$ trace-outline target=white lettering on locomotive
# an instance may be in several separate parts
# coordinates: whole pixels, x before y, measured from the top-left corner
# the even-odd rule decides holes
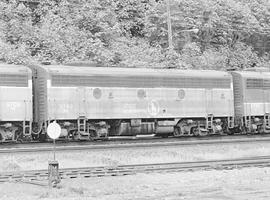
[[[15,111],[22,106],[21,105],[19,102],[7,102],[6,105],[8,109],[8,110]]]
[[[61,104],[58,105],[61,112],[64,113],[69,113],[72,109],[70,104],[63,104],[65,103]]]

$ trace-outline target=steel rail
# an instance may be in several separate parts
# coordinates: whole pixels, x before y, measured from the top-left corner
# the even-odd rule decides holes
[[[81,143],[83,144],[77,143],[76,145],[70,144],[72,145],[59,143],[56,147],[55,150],[59,152],[66,151],[73,151],[92,150],[117,149],[140,148],[165,147],[179,146],[196,145],[224,144],[239,143],[270,142],[270,137],[255,137],[233,138],[235,137],[229,138],[224,138],[214,139],[210,138],[206,139],[186,140],[176,140],[179,138],[173,138],[176,139],[172,141],[164,140],[158,140],[160,141],[151,140],[143,141],[145,140],[137,141],[133,142],[129,141],[125,143],[116,143],[112,144],[107,142],[106,144],[90,143]],[[21,153],[28,153],[47,152],[52,151],[53,145],[51,144],[44,146],[37,144],[34,147],[32,143],[31,145],[24,147],[5,147],[0,149],[0,154]]]
[[[148,164],[130,165],[111,166],[99,167],[68,168],[60,169],[59,172],[61,179],[80,178],[100,177],[109,176],[116,176],[131,175],[139,173],[169,172],[181,172],[185,171],[208,170],[222,170],[238,168],[251,167],[270,167],[270,156],[261,156],[259,157],[249,157],[236,159],[214,160],[199,161],[185,162],[163,163]],[[10,172],[0,173],[0,182],[19,181],[32,183],[39,184],[39,183],[33,181],[46,181],[48,177],[48,170],[32,170],[30,171]]]

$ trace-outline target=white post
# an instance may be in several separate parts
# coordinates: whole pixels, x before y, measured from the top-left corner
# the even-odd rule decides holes
[[[54,154],[54,162],[55,160],[55,152],[56,150],[55,147],[56,149],[55,145],[56,147],[55,140],[54,138],[53,140],[54,146],[53,150]]]

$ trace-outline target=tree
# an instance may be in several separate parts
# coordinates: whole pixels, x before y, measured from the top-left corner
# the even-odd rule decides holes
[[[22,2],[14,0],[12,1],[1,1],[0,6],[0,46],[3,50],[0,54],[0,59],[5,62],[16,63],[43,62],[47,60],[57,63],[64,63],[77,60],[98,62],[108,66],[121,66],[132,67],[136,66],[147,67],[176,67],[181,68],[224,69],[232,67],[250,67],[255,62],[262,65],[269,62],[270,44],[270,5],[269,0],[170,0],[174,52],[168,52],[166,0],[95,0],[91,1],[85,0],[44,0],[37,4]]]

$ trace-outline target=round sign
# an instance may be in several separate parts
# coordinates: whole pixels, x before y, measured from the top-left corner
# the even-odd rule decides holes
[[[185,98],[185,90],[181,89],[178,91],[178,96],[180,100],[181,98],[181,100]]]
[[[152,116],[154,116],[158,115],[158,114],[160,110],[159,103],[155,100],[151,100],[148,104],[148,113]]]
[[[52,139],[56,139],[59,138],[59,137],[61,133],[61,128],[59,124],[55,121],[51,123],[50,123],[47,128],[47,132],[48,136]]]

